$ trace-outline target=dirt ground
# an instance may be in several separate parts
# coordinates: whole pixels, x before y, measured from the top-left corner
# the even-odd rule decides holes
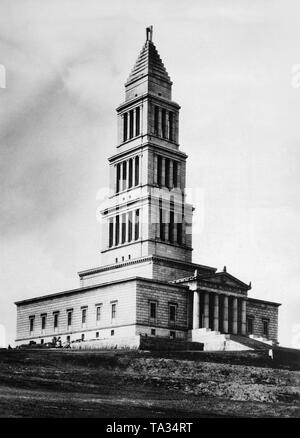
[[[131,417],[150,418],[259,417],[300,417],[300,371],[278,368],[271,368],[268,361],[253,361],[250,356],[228,356],[223,360],[224,356],[199,354],[172,354],[137,352],[82,352],[43,350],[14,350],[0,352],[0,417],[70,417],[127,418]]]

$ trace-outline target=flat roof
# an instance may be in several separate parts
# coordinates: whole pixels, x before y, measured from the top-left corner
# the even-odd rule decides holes
[[[20,305],[33,303],[34,302],[42,301],[50,299],[54,299],[63,296],[76,294],[95,289],[104,287],[109,285],[122,283],[134,281],[139,281],[158,284],[172,288],[176,287],[174,288],[188,289],[188,286],[179,285],[175,285],[171,283],[152,279],[144,277],[130,277],[128,278],[120,279],[94,285],[86,286],[74,289],[59,292],[31,298],[23,300],[17,301],[14,304],[18,306]]]

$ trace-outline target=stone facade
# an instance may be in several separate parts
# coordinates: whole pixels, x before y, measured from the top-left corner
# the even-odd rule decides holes
[[[148,37],[125,85],[125,101],[117,107],[118,129],[118,143],[116,153],[109,158],[109,173],[110,195],[102,207],[102,265],[79,273],[80,288],[37,298],[17,302],[17,345],[32,341],[41,343],[51,341],[55,335],[68,342],[79,340],[90,341],[86,346],[131,346],[136,349],[140,338],[165,338],[201,342],[201,338],[214,339],[213,345],[220,347],[227,334],[258,337],[277,342],[278,320],[278,304],[249,298],[248,293],[251,287],[228,273],[225,268],[219,273],[216,268],[192,263],[192,206],[186,202],[186,165],[187,155],[179,149],[179,116],[180,106],[172,100],[172,82],[152,41],[152,32],[147,32]],[[231,341],[231,348],[237,348],[238,341]]]

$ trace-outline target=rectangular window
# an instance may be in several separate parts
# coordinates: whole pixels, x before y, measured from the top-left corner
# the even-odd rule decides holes
[[[170,186],[170,161],[167,157],[165,160],[165,186],[169,188]]]
[[[71,339],[70,336],[69,334],[66,338],[66,340],[69,344]]]
[[[96,332],[96,338],[99,338],[99,332]]]
[[[156,330],[155,329],[151,329],[151,336],[155,336],[156,334]]]
[[[119,215],[116,216],[115,233],[115,245],[118,245],[119,243],[119,234],[120,220]]]
[[[109,221],[109,247],[112,247],[113,245],[113,235],[114,227],[113,218],[110,218]]]
[[[156,319],[157,315],[157,303],[155,302],[150,302],[150,318],[152,319]]]
[[[126,214],[122,214],[121,219],[122,217],[122,239],[121,243],[124,244],[126,240]]]
[[[43,346],[44,342],[44,339],[41,339],[41,343]]]
[[[111,306],[111,318],[114,320],[116,317],[116,313],[117,303],[112,303]]]
[[[86,324],[87,316],[87,308],[83,308],[82,311],[82,324]]]
[[[173,186],[176,187],[178,186],[178,163],[175,161],[173,161]]]
[[[97,305],[96,308],[96,321],[99,322],[101,320],[102,306],[103,305]]]
[[[180,246],[182,243],[182,223],[177,223],[177,242]]]
[[[84,341],[85,339],[85,334],[81,334],[81,340]]]
[[[162,129],[162,137],[165,138],[166,138],[167,131],[166,128],[167,128],[166,123],[166,110],[164,109],[162,109],[162,125],[161,123]]]
[[[68,327],[71,327],[72,323],[72,311],[68,311],[67,316],[67,323]]]
[[[170,210],[170,214],[169,229],[169,239],[170,243],[173,243],[174,241],[174,211],[172,210]]]
[[[121,164],[119,164],[121,163],[117,164],[116,169],[116,192],[117,194],[120,190],[120,182],[121,168]]]
[[[155,135],[159,135],[159,110],[158,106],[155,106],[154,109],[154,133]]]
[[[129,137],[130,139],[133,138],[133,134],[134,134],[133,130],[134,126],[134,111],[132,110],[130,110],[129,115]]]
[[[162,184],[162,158],[163,157],[159,156],[157,158],[157,181],[159,186],[163,185]]]
[[[33,332],[34,330],[34,321],[35,317],[33,316],[31,317],[29,317],[30,332]]]
[[[126,112],[123,116],[123,140],[124,142],[127,141],[128,131],[128,115]]]
[[[122,185],[122,190],[125,190],[126,189],[127,173],[127,161],[124,161],[122,164],[123,168]]]
[[[139,210],[138,208],[135,212],[135,240],[138,240],[139,238]]]
[[[140,109],[138,106],[136,109],[136,136],[140,135]]]
[[[42,315],[41,318],[41,326],[42,330],[45,330],[46,326],[46,315]]]
[[[247,333],[250,335],[254,334],[253,333],[253,324],[254,318],[252,317],[247,317]]]
[[[175,323],[176,321],[176,315],[177,305],[175,304],[169,304],[169,322],[171,323]]]
[[[267,320],[263,320],[263,336],[266,338],[270,337],[269,336],[269,321]]]
[[[131,242],[132,240],[132,231],[133,225],[132,223],[133,213],[131,210],[128,215],[128,242]]]
[[[114,330],[111,330],[111,336],[114,336]]]
[[[164,241],[165,240],[165,236],[164,217],[162,205],[162,199],[159,199],[159,227],[160,239]]]
[[[173,131],[174,121],[174,114],[173,112],[169,112],[169,130],[168,137],[170,141],[173,141],[174,139]]]
[[[170,331],[170,339],[175,339],[176,337],[176,332],[174,331]]]
[[[137,157],[139,156],[135,157],[135,183],[134,181],[135,185],[136,187],[139,183],[139,157]]]
[[[128,187],[131,188],[133,184],[133,160],[131,157],[129,160],[128,179]]]
[[[54,329],[57,329],[58,327],[58,323],[59,313],[57,312],[53,314],[54,316]]]

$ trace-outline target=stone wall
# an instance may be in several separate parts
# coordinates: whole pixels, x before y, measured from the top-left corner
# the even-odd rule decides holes
[[[268,302],[260,300],[249,298],[247,302],[247,317],[253,317],[253,335],[259,337],[263,337],[263,321],[264,319],[268,320],[269,324],[269,339],[275,342],[278,342],[278,310],[279,304],[275,303]]]

